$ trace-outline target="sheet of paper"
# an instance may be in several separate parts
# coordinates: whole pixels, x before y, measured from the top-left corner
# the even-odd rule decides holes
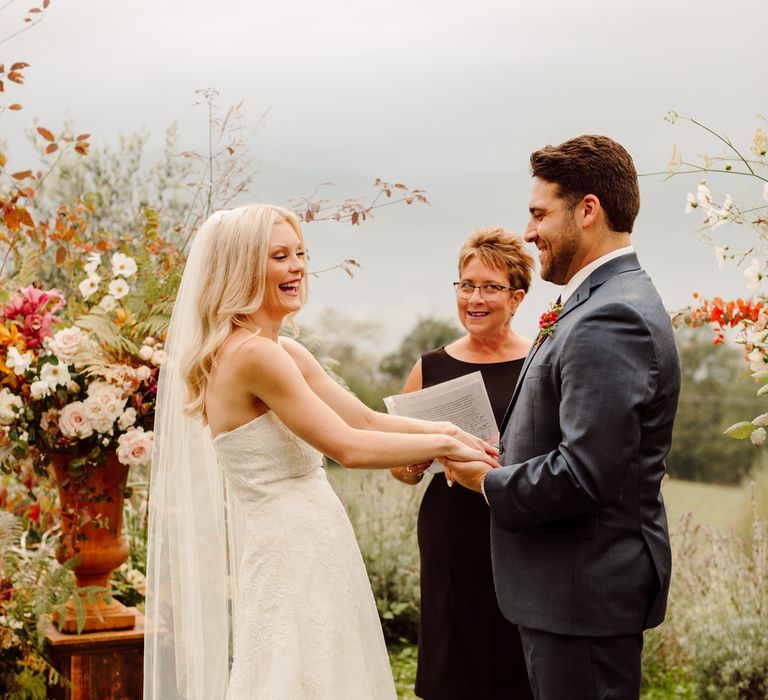
[[[498,442],[498,429],[481,373],[477,371],[418,391],[385,397],[384,401],[387,411],[391,414],[433,421],[450,421],[467,432],[494,444]],[[428,471],[435,473],[443,471],[442,465],[438,462],[433,462]]]

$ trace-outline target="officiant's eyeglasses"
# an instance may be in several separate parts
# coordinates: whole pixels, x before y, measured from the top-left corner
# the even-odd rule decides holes
[[[478,289],[482,299],[487,300],[498,298],[504,290],[515,291],[515,288],[494,284],[474,285],[465,281],[454,282],[453,285],[458,298],[469,300],[472,296],[475,289]]]

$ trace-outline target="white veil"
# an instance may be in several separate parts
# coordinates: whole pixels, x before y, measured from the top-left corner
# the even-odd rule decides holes
[[[149,506],[144,673],[144,700],[219,700],[225,698],[230,664],[232,619],[236,586],[236,565],[241,549],[237,535],[242,532],[237,504],[227,496],[225,480],[219,469],[209,430],[200,420],[187,417],[183,411],[186,394],[180,371],[182,357],[199,337],[196,304],[207,267],[211,241],[223,212],[214,213],[201,227],[192,244],[173,311],[165,347],[168,357],[159,374]]]

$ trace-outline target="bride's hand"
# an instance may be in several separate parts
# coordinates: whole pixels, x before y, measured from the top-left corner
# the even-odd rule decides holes
[[[483,441],[479,440],[482,446],[480,449],[469,446],[455,439],[454,447],[448,452],[441,456],[441,462],[443,458],[456,462],[483,462],[492,468],[496,468],[500,466],[496,458],[499,452]],[[492,448],[493,453],[489,453],[484,447]]]
[[[461,429],[449,422],[443,422],[441,425],[445,433],[458,440],[468,447],[482,451],[492,457],[497,457],[499,453],[498,448],[491,444]]]

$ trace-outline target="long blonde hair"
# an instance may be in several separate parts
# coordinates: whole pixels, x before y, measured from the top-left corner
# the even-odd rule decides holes
[[[265,284],[270,238],[275,223],[286,222],[293,228],[303,246],[304,241],[297,217],[289,211],[273,205],[253,204],[231,210],[222,215],[208,244],[207,257],[209,262],[207,273],[198,293],[195,318],[188,321],[196,326],[196,341],[182,360],[181,373],[187,389],[186,414],[206,418],[205,406],[207,385],[216,364],[218,351],[233,332],[239,328],[249,328],[246,320],[262,306],[265,296]],[[307,290],[305,276],[300,287],[300,299],[305,302]],[[259,329],[250,328],[256,334]]]

